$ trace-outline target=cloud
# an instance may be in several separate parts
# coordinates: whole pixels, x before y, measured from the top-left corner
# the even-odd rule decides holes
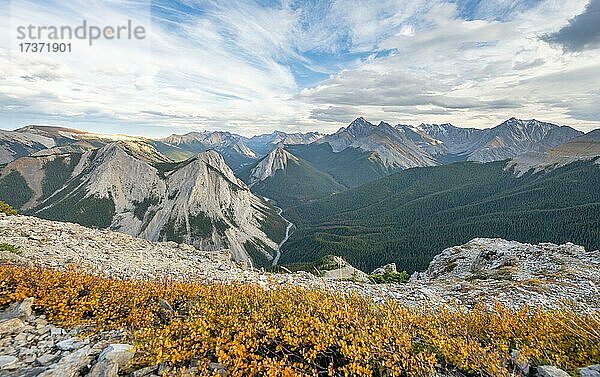
[[[541,39],[551,44],[561,46],[565,52],[578,52],[590,49],[596,49],[600,48],[600,0],[590,0],[583,13],[580,14],[569,20],[568,24],[556,32],[547,34],[541,37]]]
[[[594,53],[587,56],[565,56],[538,39],[537,35],[554,30],[583,9],[585,4],[573,2],[566,3],[546,2],[514,15],[510,20],[465,20],[458,16],[456,8],[448,4],[421,15],[421,21],[413,20],[416,32],[412,35],[398,33],[380,42],[379,47],[396,51],[391,55],[363,62],[358,66],[338,73],[312,87],[302,90],[297,98],[319,107],[310,116],[325,121],[348,118],[343,116],[344,111],[405,123],[418,123],[422,121],[441,122],[449,121],[456,124],[477,127],[489,127],[512,115],[528,118],[535,117],[566,124],[592,127],[594,112],[575,110],[583,106],[577,103],[591,87],[600,85],[600,78],[593,74],[599,55]],[[546,101],[561,97],[564,107],[548,106]]]
[[[532,61],[519,61],[514,63],[513,68],[515,70],[524,70],[538,67],[542,66],[545,62],[544,58],[539,58]]]
[[[109,2],[24,0],[11,2],[11,14],[0,14],[0,53],[0,127],[17,127],[30,122],[50,121],[74,126],[95,124],[117,132],[164,127],[165,134],[174,129],[225,129],[245,134],[269,132],[275,129],[331,131],[360,115],[396,123],[447,122],[485,128],[510,115],[539,118],[588,128],[600,121],[590,106],[596,98],[590,92],[600,86],[600,79],[592,73],[600,54],[590,49],[586,54],[564,54],[537,37],[556,31],[584,10],[588,0],[556,1],[495,0],[487,2],[431,0],[339,0],[332,2],[309,0],[215,2],[206,0],[113,1]],[[134,43],[100,41],[92,47],[76,44],[71,54],[19,54],[11,35],[16,24],[80,24],[83,18],[94,24],[120,24],[130,18],[137,24],[147,25],[148,39]]]

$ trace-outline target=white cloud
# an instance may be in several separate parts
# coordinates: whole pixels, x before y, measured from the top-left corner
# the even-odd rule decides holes
[[[520,13],[510,21],[464,20],[457,17],[456,8],[449,4],[435,8],[423,16],[424,24],[413,36],[399,33],[381,42],[381,48],[397,50],[395,54],[387,57],[368,61],[355,69],[344,71],[312,88],[304,89],[298,98],[318,107],[312,114],[313,118],[331,122],[347,122],[355,113],[402,123],[416,123],[421,121],[450,122],[463,126],[489,127],[512,115],[527,118],[534,117],[573,125],[585,129],[597,127],[600,120],[592,105],[598,94],[592,91],[600,86],[600,77],[591,72],[600,71],[599,54],[591,51],[586,54],[566,56],[539,40],[538,36],[548,31],[557,29],[585,6],[585,2],[546,2],[537,7]],[[562,99],[561,106],[548,105],[558,98]]]
[[[527,118],[534,117],[586,128],[597,127],[600,119],[597,109],[599,81],[598,72],[599,50],[567,55],[540,40],[539,36],[556,31],[585,9],[586,0],[563,2],[548,0],[526,11],[519,1],[496,0],[473,10],[476,20],[461,20],[456,5],[438,1],[404,0],[308,2],[283,1],[280,6],[264,7],[251,2],[216,2],[189,0],[186,5],[202,12],[181,12],[155,2],[150,13],[150,2],[111,1],[103,2],[77,0],[61,3],[13,0],[11,12],[0,16],[0,57],[0,110],[4,115],[4,127],[19,127],[25,122],[47,118],[54,123],[96,122],[115,125],[126,132],[127,125],[227,129],[247,134],[282,129],[294,129],[330,131],[360,115],[399,123],[442,122],[450,121],[459,125],[488,127],[512,115]],[[41,22],[48,25],[80,24],[83,19],[100,25],[121,24],[130,19],[147,27],[148,37],[142,41],[99,41],[89,48],[86,42],[74,42],[72,54],[27,54],[16,52],[15,25]],[[331,76],[309,88],[300,87],[294,72],[298,65]],[[492,16],[501,13],[500,22]]]

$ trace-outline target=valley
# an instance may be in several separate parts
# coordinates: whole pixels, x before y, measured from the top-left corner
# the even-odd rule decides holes
[[[359,117],[333,134],[276,132],[250,137],[219,131],[204,131],[153,139],[119,135],[100,135],[59,127],[29,126],[0,135],[0,146],[5,164],[0,171],[0,199],[31,215],[111,229],[152,240],[186,242],[204,250],[228,249],[234,260],[260,267],[312,262],[331,254],[340,256],[367,273],[383,263],[395,263],[400,270],[414,271],[424,268],[439,250],[480,237],[499,237],[527,242],[574,242],[590,248],[599,248],[598,223],[598,144],[595,131],[586,135],[572,128],[534,120],[509,119],[494,127],[481,129],[457,127],[449,124],[392,125],[383,121],[376,125]]]

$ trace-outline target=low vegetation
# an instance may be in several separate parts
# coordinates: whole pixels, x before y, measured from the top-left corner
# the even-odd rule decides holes
[[[16,254],[20,254],[21,252],[21,250],[19,246],[11,245],[13,244],[4,243],[0,243],[0,252],[8,252]]]
[[[5,264],[0,267],[0,308],[30,296],[35,297],[35,309],[44,312],[50,321],[61,326],[88,325],[94,332],[117,328],[126,329],[137,350],[133,363],[138,366],[166,363],[176,367],[188,366],[193,360],[203,372],[211,361],[222,363],[232,375],[296,376],[327,375],[389,376],[396,375],[431,375],[435,367],[453,367],[469,375],[512,376],[515,361],[510,357],[515,348],[520,362],[527,361],[542,364],[553,364],[573,372],[577,367],[591,364],[600,359],[600,317],[598,313],[586,314],[573,310],[544,311],[527,307],[517,311],[498,305],[491,308],[481,305],[467,311],[456,309],[410,308],[395,302],[378,304],[358,296],[346,296],[318,290],[310,291],[292,287],[282,287],[266,290],[258,286],[237,284],[232,285],[168,282],[111,280],[70,269],[63,271]],[[173,310],[166,313],[160,299],[168,301]]]
[[[3,213],[9,216],[12,216],[17,215],[17,211],[11,207],[11,206],[6,203],[2,201],[0,201],[0,213]]]

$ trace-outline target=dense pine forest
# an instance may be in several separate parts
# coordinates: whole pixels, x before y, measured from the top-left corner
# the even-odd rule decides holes
[[[426,268],[432,257],[447,247],[462,244],[476,237],[497,237],[531,243],[548,242],[560,243],[572,242],[593,250],[600,247],[600,171],[594,162],[576,162],[549,172],[531,173],[518,177],[505,169],[506,161],[485,164],[467,162],[435,167],[409,169],[327,198],[286,209],[286,214],[299,228],[284,246],[280,263],[310,262],[329,254],[342,256],[355,266],[368,272],[384,263],[393,262],[409,272]]]

